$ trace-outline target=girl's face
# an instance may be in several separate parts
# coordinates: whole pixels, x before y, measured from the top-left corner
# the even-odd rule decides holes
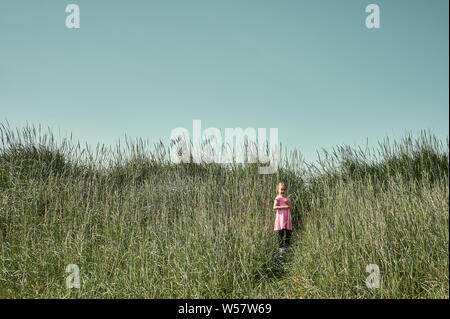
[[[284,196],[286,193],[286,187],[282,185],[279,187],[279,194],[280,196]]]

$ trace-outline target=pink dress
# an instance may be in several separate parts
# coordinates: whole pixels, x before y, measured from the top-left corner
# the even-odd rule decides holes
[[[276,211],[276,216],[274,228],[274,231],[282,230],[283,229],[292,230],[292,223],[289,209],[281,209]],[[285,197],[277,196],[276,199],[278,199],[278,205],[276,206],[288,206],[288,201],[290,201],[289,197]]]

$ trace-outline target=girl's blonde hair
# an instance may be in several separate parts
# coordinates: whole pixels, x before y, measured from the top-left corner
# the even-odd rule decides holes
[[[287,189],[286,184],[283,182],[279,182],[281,183],[278,183],[277,187],[276,191],[277,189],[277,193],[282,185],[283,186]]]

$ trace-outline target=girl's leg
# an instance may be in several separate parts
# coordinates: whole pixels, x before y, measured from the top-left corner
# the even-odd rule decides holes
[[[280,248],[283,247],[283,241],[284,229],[278,231],[278,236],[279,246]]]
[[[285,244],[286,246],[290,246],[291,235],[292,231],[290,230],[284,230],[286,231],[286,235]]]

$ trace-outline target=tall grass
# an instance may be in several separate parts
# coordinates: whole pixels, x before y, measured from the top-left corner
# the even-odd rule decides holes
[[[309,210],[305,211],[303,228],[296,246],[295,257],[289,266],[290,276],[288,282],[290,297],[349,298],[448,298],[449,294],[449,179],[448,138],[445,144],[425,132],[415,139],[406,136],[400,143],[391,143],[387,140],[380,144],[378,150],[365,151],[339,147],[325,157],[313,171],[323,172],[310,178]],[[364,278],[370,275],[365,272],[367,264],[376,264],[380,270],[380,288],[367,289]]]
[[[0,133],[0,297],[15,298],[316,298],[324,297],[347,298],[449,298],[448,239],[448,147],[425,133],[416,139],[409,138],[391,146],[385,141],[374,155],[341,147],[314,166],[299,162],[297,152],[286,159],[276,175],[259,175],[257,164],[235,165],[225,168],[216,164],[168,164],[166,148],[162,144],[152,145],[141,140],[129,141],[123,147],[110,148],[100,145],[94,150],[68,139],[57,144],[51,134],[32,127],[14,131],[2,124]],[[281,180],[285,181],[295,209],[292,215],[295,229],[292,256],[284,260],[278,255],[276,237],[273,231],[274,213],[271,208],[275,194],[275,184]],[[381,271],[381,286],[377,290],[365,287],[366,264],[377,264]],[[66,289],[67,264],[76,264],[80,267],[81,289]]]

